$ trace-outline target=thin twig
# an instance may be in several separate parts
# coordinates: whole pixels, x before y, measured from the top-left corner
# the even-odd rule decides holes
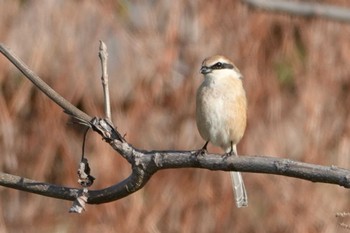
[[[85,122],[88,122],[93,118],[87,114],[74,106],[60,95],[48,85],[38,76],[32,71],[28,68],[26,64],[22,61],[7,48],[2,44],[0,42],[0,52],[12,62],[26,77],[46,95],[62,108],[63,108],[65,112]]]
[[[102,74],[101,79],[103,88],[105,108],[105,117],[111,121],[111,110],[110,103],[109,84],[108,80],[107,63],[108,57],[107,48],[105,44],[101,39],[100,41],[99,52],[99,56],[101,63]]]
[[[339,7],[332,5],[328,4],[324,4],[305,2],[293,1],[277,0],[279,1],[273,0],[242,0],[242,2],[248,4],[249,6],[269,11],[286,13],[299,16],[308,17],[319,17],[342,22],[349,23],[350,21],[350,8]]]

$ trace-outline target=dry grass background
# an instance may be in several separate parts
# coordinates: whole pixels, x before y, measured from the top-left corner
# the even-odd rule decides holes
[[[217,53],[226,55],[234,61],[245,77],[245,85],[249,100],[249,120],[247,132],[239,146],[240,154],[279,156],[312,163],[349,167],[350,139],[350,25],[319,19],[306,19],[250,9],[238,1],[182,1],[18,1],[0,0],[0,41],[6,44],[51,86],[69,100],[91,115],[103,115],[103,105],[98,55],[98,40],[105,40],[109,50],[109,70],[114,121],[119,129],[134,146],[145,149],[196,149],[204,144],[197,131],[194,118],[195,91],[201,80],[199,69],[203,58]],[[349,192],[344,188],[283,177],[258,174],[244,174],[250,204],[248,208],[238,209],[234,206],[229,179],[227,173],[193,169],[165,170],[155,175],[144,189],[124,199],[108,204],[87,207],[87,211],[80,215],[68,214],[70,203],[0,187],[0,232],[198,232],[202,233],[251,232],[306,232],[311,233],[346,232],[337,226],[336,212],[349,210]],[[67,125],[68,117],[46,97],[32,86],[4,57],[0,55],[0,167],[2,171],[42,181],[76,187],[76,170],[80,155],[82,132],[78,127]],[[106,187],[125,178],[130,172],[130,166],[96,135],[89,134],[87,151],[96,181],[94,188]],[[323,1],[350,7],[348,0]],[[212,152],[219,152],[218,148],[210,147]]]

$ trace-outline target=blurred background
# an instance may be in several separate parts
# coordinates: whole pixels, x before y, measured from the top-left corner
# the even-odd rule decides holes
[[[195,121],[195,91],[202,79],[199,70],[203,58],[216,54],[223,54],[233,60],[244,76],[244,82],[249,102],[248,127],[245,135],[238,147],[239,154],[281,157],[311,163],[349,168],[350,162],[350,25],[322,19],[310,19],[261,11],[251,8],[239,1],[226,0],[162,1],[22,1],[0,0],[0,40],[16,54],[47,83],[75,105],[92,116],[103,116],[103,97],[100,79],[101,74],[98,53],[99,40],[103,40],[108,46],[110,83],[113,119],[119,130],[131,144],[140,149],[162,149],[191,150],[201,148],[204,142],[198,134]],[[6,188],[0,186],[0,232],[140,232],[159,233],[196,232],[203,233],[250,232],[255,233],[274,232],[347,232],[338,226],[337,212],[349,211],[349,191],[339,186],[315,183],[281,176],[243,173],[249,197],[249,208],[239,209],[235,207],[228,173],[195,169],[174,169],[158,172],[143,189],[123,199],[103,205],[87,205],[87,211],[80,215],[68,213],[71,202],[49,198]],[[0,60],[0,171],[65,186],[78,187],[76,171],[80,159],[83,131],[79,126],[68,124],[69,117],[37,89],[1,55]],[[130,165],[101,140],[100,135],[89,133],[86,152],[92,168],[92,173],[97,179],[92,188],[99,189],[121,181],[130,174]],[[324,0],[320,2],[349,7],[349,0]],[[209,151],[221,153],[218,148],[210,146]]]

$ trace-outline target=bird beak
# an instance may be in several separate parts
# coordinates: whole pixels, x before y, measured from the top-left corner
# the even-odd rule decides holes
[[[211,72],[211,69],[210,68],[206,66],[202,66],[200,70],[201,73],[203,74],[207,74]]]

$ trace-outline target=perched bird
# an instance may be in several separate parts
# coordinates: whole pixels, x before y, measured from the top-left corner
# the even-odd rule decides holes
[[[205,59],[202,64],[200,71],[204,75],[204,80],[197,91],[196,100],[196,121],[199,132],[201,136],[206,142],[201,151],[206,151],[209,142],[216,146],[220,147],[225,151],[225,155],[233,155],[238,156],[236,146],[243,136],[246,127],[247,113],[247,101],[245,91],[242,82],[243,77],[240,72],[231,61],[223,56],[217,55]],[[240,172],[230,172],[236,205],[238,208],[247,206],[248,202],[247,195],[243,180]]]

